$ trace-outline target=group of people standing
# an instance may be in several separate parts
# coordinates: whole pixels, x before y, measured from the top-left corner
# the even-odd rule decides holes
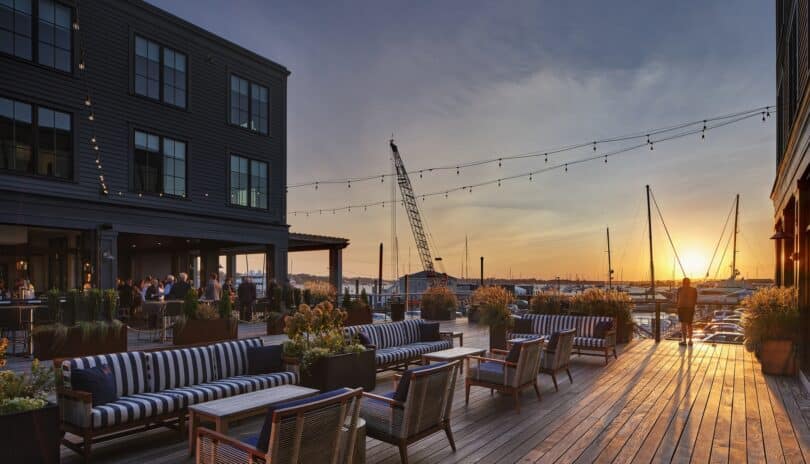
[[[199,298],[209,301],[218,302],[226,292],[232,300],[237,295],[241,320],[252,320],[253,307],[257,299],[256,285],[249,276],[244,276],[237,289],[231,277],[226,277],[224,283],[220,283],[218,273],[211,273],[204,288],[194,289],[187,273],[181,271],[176,280],[174,275],[168,274],[163,281],[150,275],[137,282],[130,278],[125,280],[119,279],[118,292],[121,307],[128,307],[133,310],[141,306],[145,301],[176,300],[184,299],[189,291],[196,291]]]

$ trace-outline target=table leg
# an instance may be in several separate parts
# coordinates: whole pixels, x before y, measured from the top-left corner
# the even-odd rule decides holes
[[[464,346],[463,343],[463,333],[461,333],[459,337],[460,342],[460,346],[462,347]]]
[[[189,418],[188,422],[189,432],[189,455],[194,456],[196,449],[196,429],[198,425],[198,419],[196,415],[193,410],[189,410]]]

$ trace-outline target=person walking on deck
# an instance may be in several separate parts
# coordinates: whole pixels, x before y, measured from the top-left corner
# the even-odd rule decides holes
[[[677,298],[677,305],[679,320],[681,324],[681,340],[679,344],[682,346],[688,345],[692,345],[693,328],[692,327],[697,299],[697,289],[690,286],[690,279],[685,277],[682,282],[682,287],[678,289]]]

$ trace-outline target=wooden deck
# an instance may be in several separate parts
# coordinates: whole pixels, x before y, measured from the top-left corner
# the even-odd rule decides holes
[[[810,398],[806,397],[796,379],[763,376],[755,358],[740,346],[701,344],[686,350],[670,340],[657,345],[649,340],[637,341],[623,348],[618,358],[605,367],[599,357],[574,357],[572,385],[563,377],[556,393],[548,376],[541,376],[542,401],[537,401],[533,391],[523,392],[521,414],[515,414],[510,398],[473,388],[469,406],[465,406],[462,382],[456,390],[452,424],[458,450],[452,453],[443,434],[436,434],[410,447],[410,462],[450,463],[575,462],[710,462],[715,463],[810,462]],[[188,457],[186,441],[175,432],[159,429],[94,446],[94,462],[148,463],[173,463],[194,462]],[[399,463],[397,448],[368,438],[366,451],[368,463]],[[486,331],[462,321],[442,324],[443,329],[463,330],[465,346],[487,346]],[[261,426],[258,418],[233,427],[229,433],[236,436],[256,434]],[[391,374],[378,376],[378,392],[391,390]],[[80,462],[77,456],[64,449],[62,463]]]

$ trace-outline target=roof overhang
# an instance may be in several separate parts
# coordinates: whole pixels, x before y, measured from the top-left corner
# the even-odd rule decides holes
[[[349,240],[345,238],[316,235],[309,234],[295,233],[289,233],[288,248],[288,252],[316,251],[346,248],[349,244]]]

